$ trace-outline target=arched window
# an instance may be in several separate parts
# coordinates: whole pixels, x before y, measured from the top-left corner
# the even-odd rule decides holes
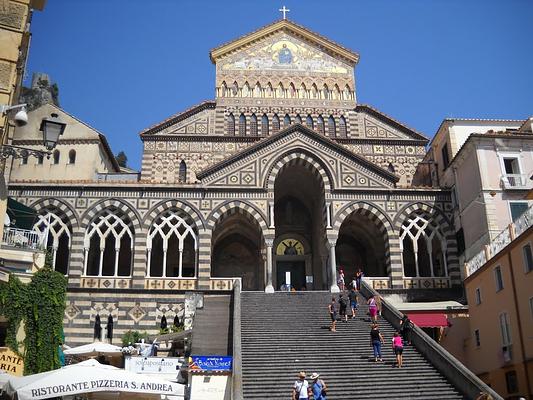
[[[269,123],[268,116],[265,114],[263,114],[261,121],[261,134],[264,135],[268,135],[269,133]]]
[[[58,149],[54,150],[53,155],[53,164],[59,164],[60,157],[60,153]]]
[[[198,239],[194,224],[190,218],[178,210],[169,210],[155,220],[148,235],[146,244],[148,265],[147,266],[148,277],[196,277],[196,264],[198,244]]]
[[[295,119],[295,123],[300,124],[302,124],[302,120],[299,114],[297,115],[296,115]]]
[[[75,164],[76,160],[76,151],[73,149],[72,148],[69,152],[69,164]]]
[[[37,158],[37,163],[38,165],[42,165],[44,162],[44,155],[40,154],[39,154]]]
[[[250,135],[255,136],[257,136],[258,133],[257,118],[255,114],[252,114],[251,118],[250,119]]]
[[[227,129],[228,135],[235,135],[235,119],[232,113],[230,113],[227,118]]]
[[[335,84],[333,97],[334,97],[335,100],[341,100],[342,98],[341,92],[340,89],[337,84]]]
[[[28,159],[29,157],[27,153],[23,155],[21,161],[21,165],[25,165],[28,164]]]
[[[317,132],[320,134],[325,134],[325,130],[324,121],[323,117],[320,114],[317,119]]]
[[[98,216],[94,218],[87,229],[84,241],[85,259],[85,274],[89,276],[130,276],[131,271],[134,237],[134,233],[133,226],[129,218],[121,211],[115,207],[111,207],[102,211]]]
[[[333,116],[330,116],[328,119],[328,136],[331,137],[335,137],[336,133],[335,121]]]
[[[316,85],[316,84],[313,83],[311,93],[312,91],[312,96],[310,96],[314,99],[319,99],[320,97],[318,89]]]
[[[242,112],[239,118],[239,135],[241,136],[245,136],[246,134],[246,118],[244,114]]]
[[[236,80],[233,84],[231,92],[231,96],[233,97],[237,97],[239,93],[239,88],[237,83]]]
[[[285,92],[282,83],[280,82],[278,86],[278,87],[276,95],[277,98],[284,98],[285,96]]]
[[[270,98],[274,97],[273,96],[273,88],[270,82],[267,85],[265,92],[265,97]]]
[[[421,213],[413,213],[404,223],[400,231],[400,248],[402,252],[402,257],[404,273],[404,277],[442,277],[447,276],[446,253],[446,242],[437,225],[431,218]]]
[[[286,128],[291,125],[291,119],[289,115],[287,113],[284,118],[284,123],[283,121],[284,128]]]
[[[352,98],[352,96],[350,88],[348,85],[346,85],[344,91],[344,100],[351,100]]]
[[[296,98],[296,90],[294,84],[291,82],[289,86],[288,95],[289,98]]]
[[[222,97],[226,97],[227,95],[227,90],[228,92],[227,86],[225,81],[223,81],[220,90],[220,96]]]
[[[68,219],[65,214],[56,209],[55,212],[48,210],[43,210],[43,213],[39,214],[37,221],[34,226],[33,230],[41,233],[44,242],[46,242],[46,247],[50,252],[52,256],[52,268],[57,271],[65,275],[68,274],[69,256],[71,241],[71,231]]]
[[[306,87],[304,83],[303,82],[300,86],[299,90],[298,97],[304,99],[308,98],[308,95]]]
[[[307,115],[305,124],[308,128],[313,129],[314,129],[314,125],[312,116],[311,115]]]
[[[186,164],[184,160],[183,159],[180,163],[179,167],[178,176],[178,182],[181,183],[186,183],[187,181],[187,168]]]
[[[330,93],[327,85],[325,84],[324,83],[322,94],[322,98],[325,99],[330,99]]]
[[[259,82],[257,82],[254,88],[254,91],[253,96],[256,97],[262,97],[262,93],[261,87]]]
[[[245,83],[242,90],[242,97],[251,97],[251,93],[250,88],[248,82],[245,82]]]
[[[344,138],[348,137],[347,136],[347,130],[346,121],[343,115],[339,119],[338,132],[338,136]]]
[[[276,113],[273,117],[272,124],[272,133],[274,134],[278,132],[279,132],[280,128],[280,120]]]

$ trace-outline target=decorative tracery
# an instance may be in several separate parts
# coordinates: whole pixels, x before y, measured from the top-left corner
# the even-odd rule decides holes
[[[131,273],[131,268],[134,238],[134,233],[132,224],[129,218],[121,211],[115,208],[109,208],[104,210],[96,217],[92,221],[87,229],[84,241],[85,261],[85,274],[89,276],[129,276]]]
[[[62,215],[63,218],[51,211],[45,209],[45,212],[39,215],[37,221],[34,225],[34,230],[40,232],[44,237],[46,244],[46,248],[50,250],[52,255],[52,267],[57,271],[66,275],[68,272],[68,264],[71,241],[71,230],[66,219],[66,216]]]
[[[400,246],[402,253],[404,276],[409,277],[424,277],[447,276],[446,249],[446,242],[437,225],[432,219],[421,213],[414,213],[403,224],[400,231]]]
[[[198,246],[198,238],[192,221],[185,217],[178,210],[169,210],[155,220],[148,235],[146,244],[147,250],[148,267],[147,269],[149,277],[194,277],[196,274],[196,257]]]

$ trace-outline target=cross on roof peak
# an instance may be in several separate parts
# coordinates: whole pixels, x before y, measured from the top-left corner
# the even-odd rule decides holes
[[[278,10],[278,11],[282,12],[283,16],[283,19],[286,20],[287,18],[286,14],[291,11],[289,10],[291,9],[287,9],[284,4],[283,7]]]

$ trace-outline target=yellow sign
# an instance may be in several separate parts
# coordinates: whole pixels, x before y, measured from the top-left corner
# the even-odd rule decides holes
[[[0,370],[2,370],[9,374],[17,376],[22,376],[24,369],[24,363],[23,358],[18,355],[8,348],[4,347],[0,347]]]

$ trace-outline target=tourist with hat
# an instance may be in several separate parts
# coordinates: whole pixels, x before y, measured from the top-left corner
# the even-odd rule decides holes
[[[293,386],[292,397],[293,400],[301,400],[303,399],[308,400],[311,395],[311,389],[306,379],[306,372],[302,371],[298,373],[298,378],[295,382]]]
[[[313,399],[316,400],[326,400],[326,394],[327,386],[323,380],[318,378],[321,376],[316,372],[312,374],[310,378],[312,382],[311,387],[313,395]]]

